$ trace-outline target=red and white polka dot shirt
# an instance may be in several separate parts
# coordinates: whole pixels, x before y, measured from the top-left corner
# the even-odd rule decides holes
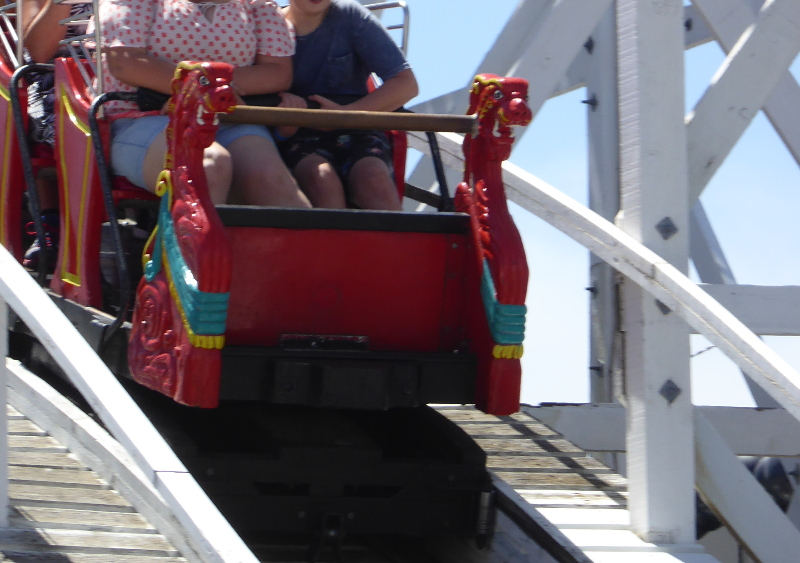
[[[213,21],[208,20],[199,5],[185,0],[101,0],[99,14],[104,47],[122,47],[145,48],[149,54],[176,64],[184,60],[226,62],[236,67],[252,65],[257,54],[275,56],[290,56],[294,54],[294,39],[287,23],[280,13],[276,3],[271,0],[232,0],[214,6]],[[104,59],[104,91],[131,91],[135,89],[112,76]],[[144,114],[135,110],[135,104],[128,102],[112,102],[106,106],[108,114],[123,114],[130,117]]]

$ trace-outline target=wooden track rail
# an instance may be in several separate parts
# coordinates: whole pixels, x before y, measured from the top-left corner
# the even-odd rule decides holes
[[[153,485],[166,500],[176,518],[186,530],[195,550],[202,555],[204,561],[219,563],[228,562],[246,563],[258,561],[209,499],[150,422],[87,342],[30,275],[3,246],[0,251],[0,331],[7,332],[7,305],[16,313],[48,351],[115,438],[122,444]],[[5,389],[7,368],[4,361],[0,367],[0,385]]]

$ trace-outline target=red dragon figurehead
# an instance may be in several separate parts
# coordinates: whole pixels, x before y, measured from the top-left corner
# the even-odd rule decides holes
[[[510,154],[510,146],[513,141],[511,126],[517,125],[521,126],[528,125],[532,119],[532,114],[527,104],[528,82],[523,79],[512,77],[502,77],[491,74],[480,74],[475,77],[470,93],[468,115],[477,114],[479,129],[478,135],[492,137],[493,144],[504,153],[506,148]],[[509,156],[501,154],[499,159],[504,160]]]
[[[176,108],[184,108],[182,113],[176,116],[180,125],[174,129],[179,132],[181,138],[175,140],[197,148],[205,148],[213,142],[219,121],[217,114],[231,111],[237,102],[231,83],[233,74],[233,67],[227,63],[209,62],[181,62],[176,69],[172,84],[172,96],[168,109],[170,114],[175,115]]]

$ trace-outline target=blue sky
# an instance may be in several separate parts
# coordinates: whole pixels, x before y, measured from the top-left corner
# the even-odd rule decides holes
[[[800,171],[764,116],[759,114],[701,198],[739,284],[796,285],[800,282],[800,221],[796,220],[800,204]],[[516,207],[514,215],[525,242],[531,274],[528,296],[529,309],[523,366],[523,402],[535,404],[542,402],[585,402],[588,398],[588,255],[584,249],[536,217]],[[421,87],[420,95],[411,105],[465,86],[517,5],[517,0],[458,0],[407,0],[411,16],[409,58]],[[586,111],[584,89],[547,101],[510,160],[581,202],[587,202]],[[693,358],[693,396],[696,404],[749,405],[753,403],[736,367],[714,348]],[[724,59],[722,51],[712,43],[686,53],[687,111],[693,106]],[[800,366],[800,347],[795,337],[767,337],[767,342],[796,367]],[[701,337],[693,337],[693,350],[700,351],[709,345]],[[797,77],[800,66],[796,61],[792,71]]]

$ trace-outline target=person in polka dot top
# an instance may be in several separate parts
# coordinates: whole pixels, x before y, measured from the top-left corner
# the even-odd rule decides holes
[[[175,66],[183,60],[225,62],[234,66],[233,87],[238,96],[279,92],[287,89],[291,83],[294,39],[275,2],[268,0],[213,0],[206,3],[187,0],[101,0],[98,17],[103,39],[104,91],[133,91],[140,86],[168,94]],[[215,141],[206,151],[204,163],[211,199],[215,204],[232,203],[294,207],[309,207],[309,203],[281,160],[268,129],[260,125],[238,124],[222,124]],[[111,164],[115,174],[124,176],[136,185],[152,190],[162,168],[166,145],[165,133],[168,117],[160,112],[140,112],[132,102],[114,102],[107,105],[107,113],[112,120]]]

